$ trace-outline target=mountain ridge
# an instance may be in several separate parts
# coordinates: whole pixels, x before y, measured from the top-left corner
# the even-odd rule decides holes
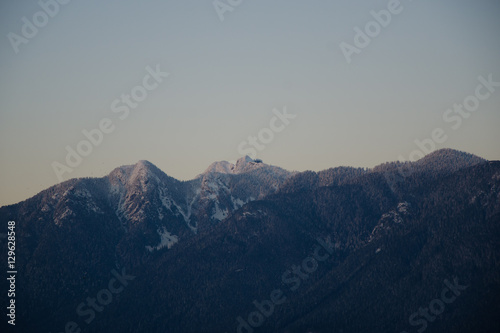
[[[114,331],[149,332],[226,332],[238,330],[238,316],[248,323],[248,315],[256,310],[254,301],[265,301],[276,288],[283,290],[286,300],[258,329],[263,332],[330,332],[332,327],[348,332],[401,331],[408,327],[408,316],[434,298],[434,289],[455,275],[471,286],[447,314],[428,327],[428,332],[437,332],[447,327],[462,332],[497,332],[494,319],[499,309],[500,273],[496,263],[500,262],[500,162],[483,160],[452,151],[444,151],[414,165],[412,171],[401,174],[397,164],[369,170],[345,167],[294,174],[244,159],[241,173],[207,172],[190,181],[177,181],[147,161],[116,168],[106,177],[73,179],[52,187],[17,205],[0,207],[1,220],[15,220],[19,277],[19,317],[29,319],[19,325],[21,331],[54,331],[75,317],[75,311],[82,301],[95,294],[109,282],[111,270],[125,271],[137,278],[88,326],[80,317],[76,318],[80,326],[91,332]],[[301,278],[287,273],[310,256],[319,239],[332,246],[332,255]],[[0,245],[6,250],[7,242],[0,239]],[[290,292],[291,280],[298,290]],[[452,168],[441,166],[451,162],[455,163]]]
[[[6,207],[16,205],[54,187],[80,179],[97,179],[109,177],[118,172],[129,172],[126,170],[131,170],[144,168],[154,170],[154,174],[162,174],[181,183],[187,183],[203,177],[204,175],[217,173],[226,174],[236,174],[247,173],[263,167],[269,167],[277,170],[281,170],[292,174],[313,173],[326,175],[329,171],[345,169],[353,170],[364,170],[372,172],[382,172],[389,168],[394,171],[399,168],[401,173],[405,173],[401,169],[408,168],[408,165],[420,165],[428,161],[435,162],[446,158],[450,161],[456,161],[454,167],[459,168],[487,161],[487,160],[473,154],[449,148],[443,148],[432,152],[426,155],[422,158],[413,162],[388,162],[382,163],[371,168],[340,166],[318,171],[314,171],[308,170],[299,172],[295,171],[288,171],[279,167],[266,164],[259,160],[256,162],[248,156],[244,156],[237,160],[235,164],[227,161],[222,161],[214,162],[201,173],[192,179],[188,180],[178,180],[170,176],[148,160],[140,160],[134,164],[125,165],[114,168],[111,172],[102,177],[85,177],[73,178],[55,185],[51,186],[28,198],[16,203],[2,206],[0,207]],[[469,158],[459,158],[465,156]]]

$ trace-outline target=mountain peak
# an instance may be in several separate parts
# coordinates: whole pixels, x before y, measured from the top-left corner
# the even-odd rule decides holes
[[[263,161],[255,158],[255,160],[250,157],[246,155],[242,157],[235,161],[227,162],[229,161],[221,161],[212,163],[200,176],[210,173],[238,174],[248,172],[266,166],[270,166],[261,162]]]
[[[146,160],[140,160],[133,166],[133,170],[131,175],[131,179],[134,179],[140,176],[141,177],[145,177],[155,170],[157,168],[150,162]]]
[[[134,165],[137,167],[155,167],[154,164],[146,160],[140,160]]]
[[[448,148],[443,148],[430,153],[424,157],[414,163],[418,166],[423,166],[437,170],[443,170],[454,171],[458,169],[467,167],[482,163],[487,160],[472,154],[457,150]]]
[[[197,177],[210,173],[218,173],[231,174],[235,166],[235,165],[227,161],[219,161],[213,163],[200,175]]]
[[[247,155],[243,157],[242,157],[237,160],[235,165],[237,169],[238,168],[242,168],[246,166],[250,163],[255,162],[254,160]]]
[[[146,160],[139,160],[136,164],[130,165],[125,165],[117,168],[112,171],[109,176],[113,183],[116,181],[118,181],[123,184],[132,184],[152,178],[156,178],[164,173],[159,169],[152,163]]]
[[[458,158],[463,159],[472,159],[476,161],[486,161],[486,160],[476,155],[465,152],[459,150],[448,148],[441,148],[443,149],[436,150],[426,155],[426,156],[419,160],[419,161],[423,161],[433,159],[439,159],[437,158],[444,159],[449,159],[453,158],[454,159]]]

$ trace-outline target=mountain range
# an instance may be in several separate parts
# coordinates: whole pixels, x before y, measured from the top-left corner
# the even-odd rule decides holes
[[[148,161],[117,168],[105,177],[73,179],[54,186],[20,203],[0,208],[1,222],[16,221],[17,317],[16,329],[20,332],[287,332],[500,332],[500,220],[500,163],[455,150],[442,149],[414,162],[390,162],[371,168],[338,167],[318,172],[292,172],[245,156],[233,163],[215,162],[193,180],[180,181],[169,176]],[[0,239],[1,248],[7,253],[7,239]],[[9,288],[5,279],[1,288]]]

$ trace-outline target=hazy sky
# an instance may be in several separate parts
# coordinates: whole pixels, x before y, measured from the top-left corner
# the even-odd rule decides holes
[[[478,106],[473,105],[479,75],[500,83],[500,2],[496,0],[402,0],[398,8],[393,1],[354,1],[242,0],[239,5],[228,7],[228,0],[220,0],[219,14],[210,0],[149,1],[111,0],[70,1],[50,15],[42,14],[37,0],[2,2],[0,6],[0,206],[21,201],[59,182],[52,165],[54,161],[65,164],[66,146],[74,148],[86,138],[81,131],[97,128],[102,119],[109,118],[115,131],[103,135],[103,139],[64,179],[87,176],[104,176],[117,166],[149,160],[171,176],[181,179],[192,179],[213,161],[238,159],[242,148],[251,147],[247,137],[260,135],[267,142],[257,156],[267,163],[293,170],[319,170],[341,165],[368,167],[409,155],[418,148],[414,141],[431,138],[433,129],[442,128],[447,138],[435,148],[449,147],[476,154],[488,159],[500,159],[500,86],[492,93],[485,87],[478,88],[483,99]],[[354,27],[364,29],[374,18],[370,12],[384,10],[390,6],[394,12],[385,27],[369,24],[371,40],[368,46],[360,44],[348,63],[339,45],[344,42],[356,48]],[[139,98],[148,67],[170,73],[159,85],[150,77],[145,82],[152,91],[124,118],[122,95],[134,92]],[[467,99],[476,110],[463,116],[449,112],[447,123],[443,118],[446,110]],[[272,111],[285,109],[296,117],[284,127]],[[40,26],[35,34],[26,23],[33,24],[34,19]],[[120,113],[113,112],[112,104],[117,98],[115,108],[122,107]]]

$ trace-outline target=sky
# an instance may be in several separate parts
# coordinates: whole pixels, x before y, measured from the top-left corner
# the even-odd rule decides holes
[[[246,154],[289,170],[322,170],[337,166],[371,167],[387,161],[415,159],[432,150],[449,147],[475,154],[490,160],[500,160],[500,55],[500,2],[495,0],[394,0],[372,1],[225,0],[133,1],[129,0],[81,1],[23,0],[0,3],[0,206],[22,201],[51,186],[74,177],[103,177],[119,166],[148,160],[172,177],[183,180],[193,179],[214,161],[235,160]],[[453,107],[468,104],[468,110]]]

